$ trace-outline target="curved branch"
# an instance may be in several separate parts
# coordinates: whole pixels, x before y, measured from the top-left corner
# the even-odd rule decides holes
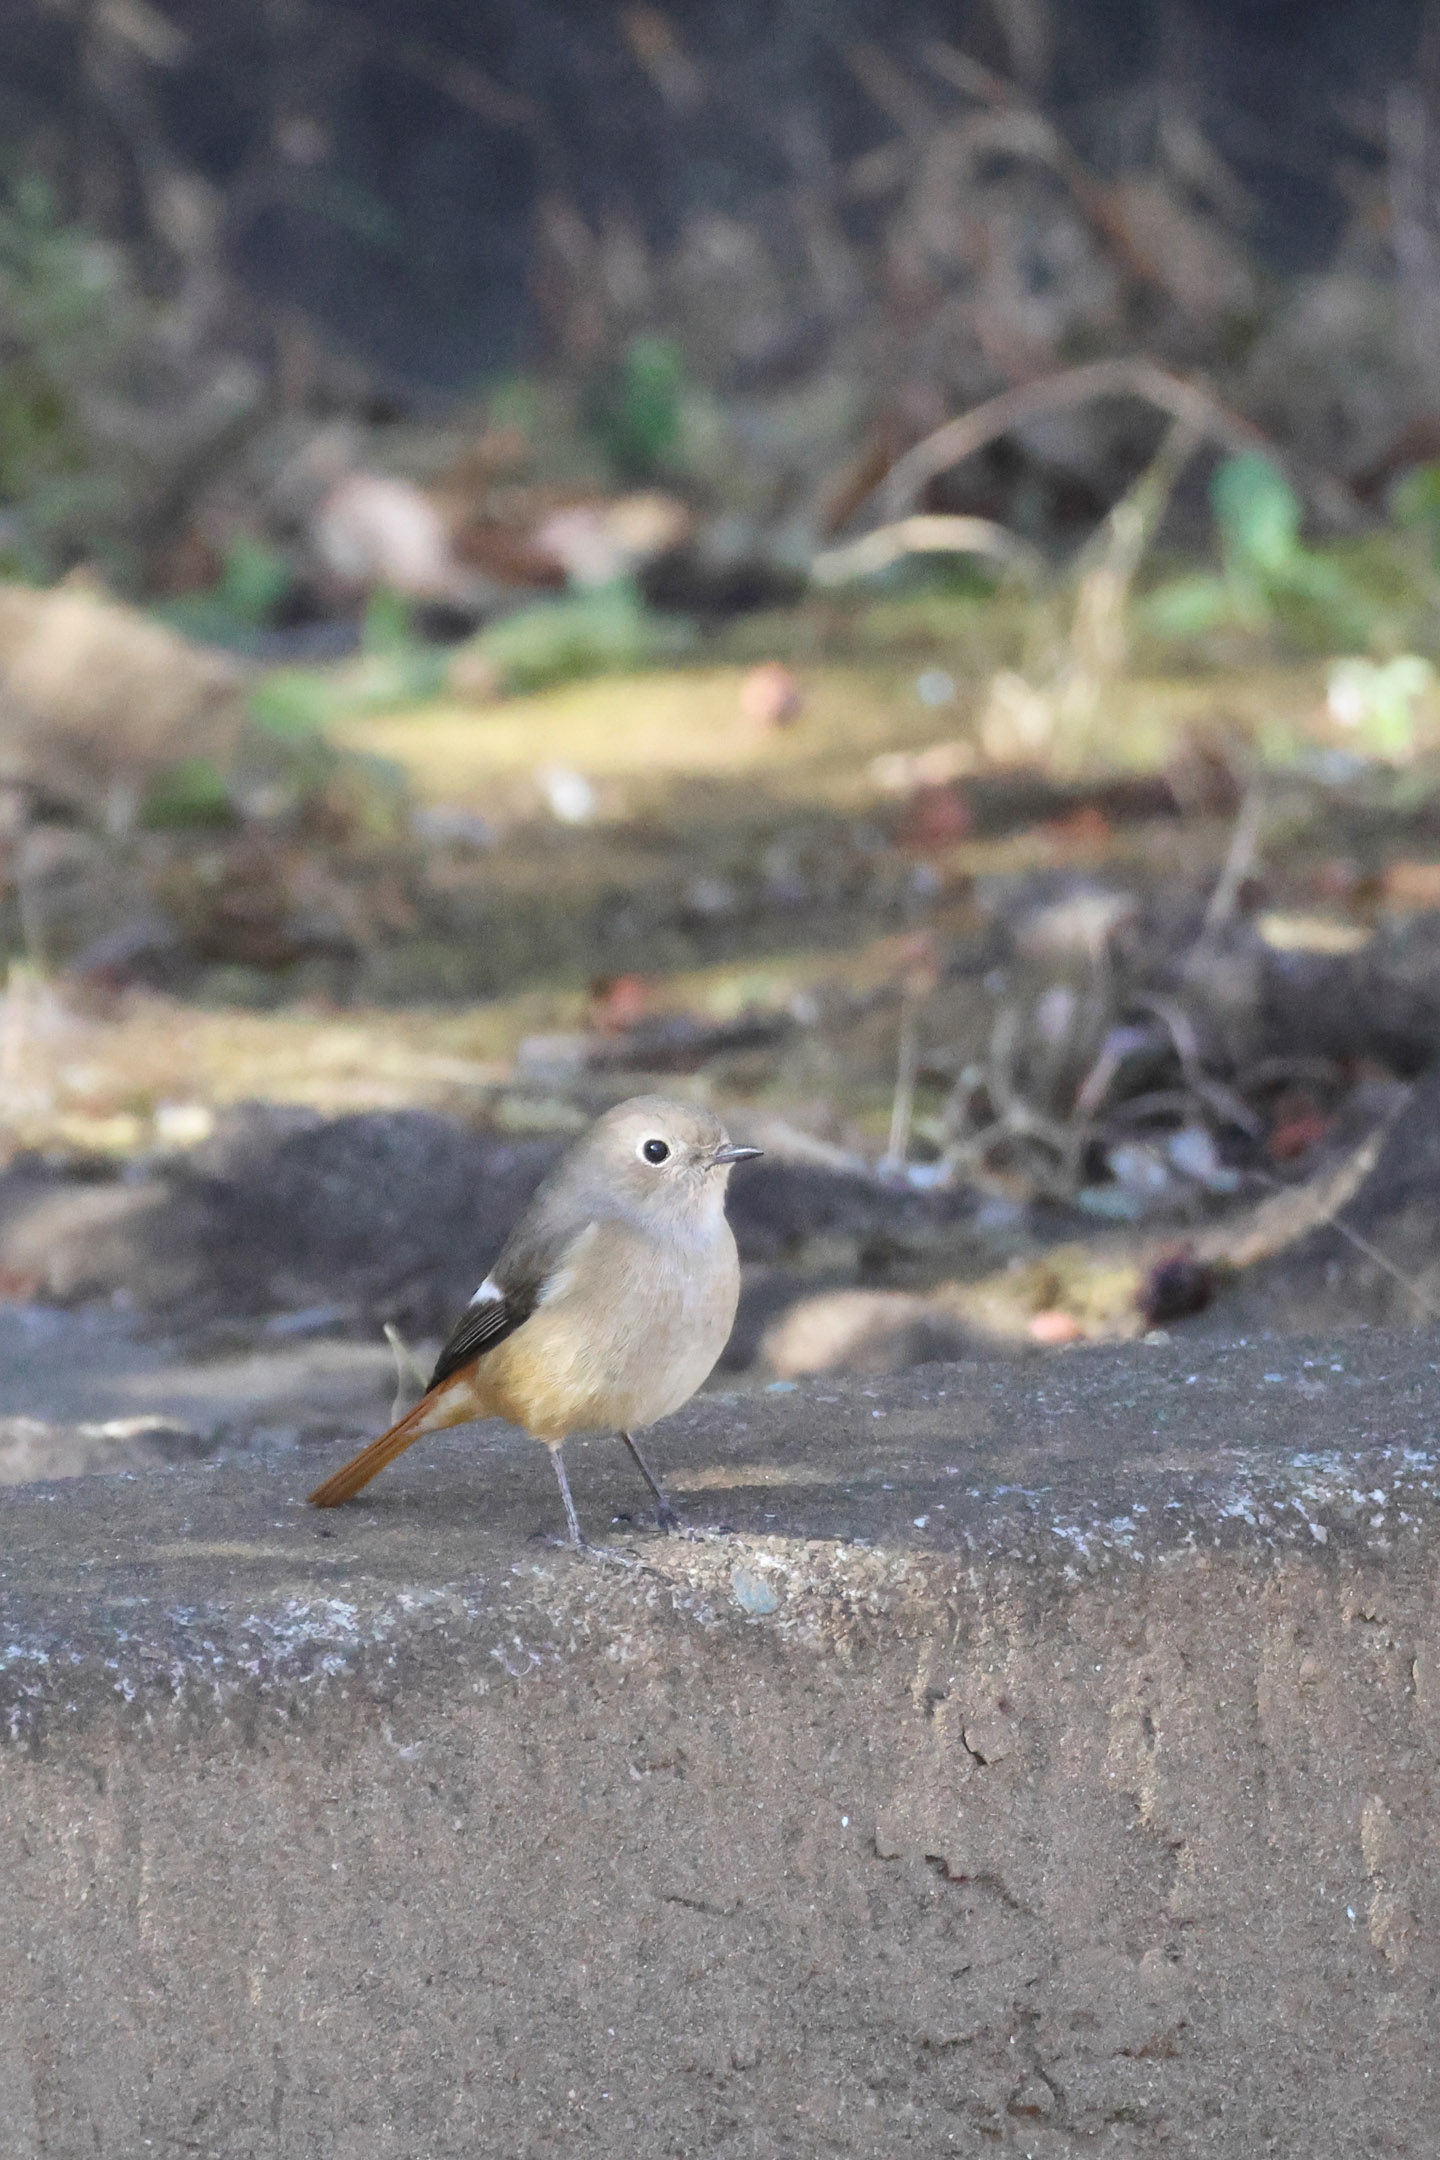
[[[1069,409],[1105,397],[1133,397],[1160,409],[1235,450],[1267,448],[1267,439],[1255,425],[1222,405],[1210,392],[1146,358],[1119,358],[1092,362],[1005,391],[941,426],[899,458],[876,493],[879,508],[891,519],[905,515],[929,481],[1027,420],[1052,411]]]
[[[811,563],[811,579],[819,585],[836,585],[877,573],[906,556],[921,553],[949,553],[978,555],[995,559],[1033,585],[1044,581],[1047,566],[1039,552],[1001,525],[979,517],[918,514],[877,529],[853,541],[820,552]]]

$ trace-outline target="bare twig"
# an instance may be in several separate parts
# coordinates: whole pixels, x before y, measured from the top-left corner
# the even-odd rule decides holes
[[[23,963],[13,962],[9,966],[7,986],[0,1004],[0,1088],[10,1089],[18,1086],[21,1079],[31,1027],[34,980],[33,971]]]
[[[1169,1030],[1189,1090],[1213,1111],[1253,1139],[1261,1130],[1260,1121],[1235,1091],[1205,1072],[1201,1060],[1198,1039],[1189,1016],[1182,1006],[1167,998],[1148,995],[1135,1001],[1141,1008],[1153,1012]]]
[[[332,49],[350,56],[377,55],[490,125],[528,135],[537,149],[550,184],[554,185],[563,164],[560,143],[549,115],[536,100],[501,83],[470,62],[412,36],[395,38],[359,19],[356,12],[327,0],[295,0],[292,18],[318,26],[329,39]]]
[[[908,994],[903,998],[897,1052],[897,1067],[888,1140],[880,1166],[882,1174],[896,1176],[903,1174],[910,1139],[918,1058],[918,1031],[914,1000]]]
[[[1072,1116],[1085,1122],[1094,1119],[1101,1110],[1112,1083],[1127,1058],[1143,1050],[1158,1047],[1157,1036],[1149,1030],[1121,1025],[1108,1029],[1098,1055],[1075,1094]]]
[[[163,11],[150,5],[148,0],[99,0],[91,12],[95,25],[129,45],[144,59],[155,66],[171,68],[179,64],[191,47],[191,37],[171,21]]]
[[[1345,1223],[1337,1213],[1321,1217],[1320,1226],[1330,1226],[1353,1246],[1388,1274],[1407,1291],[1421,1311],[1433,1318],[1440,1318],[1440,1306],[1409,1276],[1393,1261],[1360,1233]]]
[[[1128,650],[1127,613],[1133,583],[1143,558],[1161,524],[1178,481],[1203,437],[1193,415],[1173,420],[1157,452],[1081,552],[1074,569],[1075,603],[1066,652],[1054,690],[1060,744],[1072,764],[1078,760],[1107,682],[1123,672]]]
[[[1042,1112],[1020,1093],[1016,1083],[1015,1064],[1020,1037],[1021,1013],[1015,1004],[1006,1004],[996,1016],[986,1068],[986,1089],[999,1114],[990,1128],[978,1137],[987,1147],[1003,1137],[1020,1137],[1037,1140],[1062,1162],[1067,1162],[1074,1151],[1076,1137],[1071,1128]]]
[[[1320,1211],[1305,1229],[1333,1229],[1397,1283],[1432,1320],[1440,1320],[1440,1305],[1374,1243],[1341,1219],[1341,1206],[1347,1208],[1371,1173],[1411,1097],[1405,1096],[1336,1171],[1332,1171]],[[1259,1175],[1280,1201],[1291,1189],[1261,1171]]]
[[[1204,1109],[1203,1100],[1189,1087],[1154,1088],[1120,1100],[1099,1123],[1096,1129],[1105,1134],[1123,1133],[1157,1120],[1179,1118],[1186,1123]]]
[[[1217,439],[1234,451],[1267,447],[1267,440],[1255,425],[1221,404],[1209,391],[1145,358],[1119,358],[1088,363],[1008,390],[950,421],[907,451],[894,465],[877,492],[879,507],[891,520],[906,514],[927,482],[1017,426],[1046,413],[1073,408],[1103,397],[1132,397],[1192,424],[1201,436]]]
[[[1327,1057],[1277,1055],[1263,1058],[1237,1078],[1236,1086],[1245,1095],[1280,1085],[1314,1085],[1333,1088],[1340,1084],[1343,1076],[1339,1062]]]
[[[1250,1174],[1271,1187],[1270,1194],[1244,1218],[1226,1220],[1197,1235],[1193,1248],[1199,1260],[1241,1271],[1269,1259],[1314,1229],[1333,1223],[1340,1210],[1349,1204],[1373,1170],[1399,1111],[1399,1105],[1358,1146],[1317,1176],[1300,1186],[1286,1185],[1256,1169]]]
[[[1374,1170],[1406,1104],[1402,1100],[1346,1158],[1304,1187],[1289,1186],[1261,1171],[1251,1173],[1271,1188],[1271,1196],[1253,1212],[1237,1241],[1235,1224],[1220,1225],[1197,1242],[1197,1254],[1240,1271],[1270,1258],[1303,1235],[1329,1227],[1399,1284],[1425,1314],[1440,1319],[1440,1304],[1378,1246],[1342,1219],[1341,1211],[1355,1198]]]
[[[877,44],[861,43],[850,48],[845,55],[846,62],[857,81],[881,111],[908,136],[922,141],[928,139],[938,119],[935,107],[908,75]]]
[[[1043,582],[1048,568],[1038,551],[999,524],[979,517],[917,514],[877,529],[852,542],[822,551],[810,564],[813,582],[829,586],[874,574],[911,554],[950,553],[989,556],[1034,585]]]
[[[1400,297],[1413,362],[1434,382],[1435,354],[1440,343],[1440,245],[1433,180],[1434,144],[1424,91],[1412,84],[1396,84],[1386,100],[1387,165],[1394,253],[1400,274]]]
[[[1021,152],[1042,159],[1069,190],[1078,207],[1105,240],[1132,276],[1145,283],[1161,284],[1155,263],[1136,245],[1123,217],[1117,215],[1112,191],[1083,163],[1060,131],[1018,85],[998,75],[963,52],[938,40],[924,47],[924,58],[933,72],[956,88],[1016,122],[1025,122],[1026,140]]]
[[[1263,789],[1253,784],[1242,802],[1221,873],[1206,908],[1201,931],[1201,941],[1215,937],[1233,915],[1241,886],[1252,868],[1266,807]]]
[[[1151,460],[1080,551],[1074,573],[1080,582],[1102,571],[1115,583],[1123,602],[1146,549],[1156,534],[1184,469],[1202,442],[1204,431],[1193,413],[1175,418]]]
[[[542,108],[530,97],[499,84],[469,62],[413,39],[405,39],[392,46],[393,59],[406,71],[493,125],[538,135],[548,133],[550,124]]]
[[[1182,1007],[1164,997],[1146,996],[1134,1000],[1139,1009],[1151,1012],[1159,1019],[1169,1035],[1181,1064],[1182,1071],[1192,1091],[1203,1077],[1198,1039],[1189,1016]]]
[[[987,1092],[1002,1117],[1008,1114],[1014,1102],[1014,1064],[1020,1029],[1020,1010],[1014,1003],[1006,1003],[997,1013],[992,1029],[985,1069]]]
[[[932,40],[923,47],[924,60],[934,73],[964,94],[983,102],[1002,107],[1024,102],[1017,86],[961,50],[939,40]]]

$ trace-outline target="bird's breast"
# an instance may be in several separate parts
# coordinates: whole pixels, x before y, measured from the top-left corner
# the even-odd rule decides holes
[[[481,1363],[493,1409],[544,1439],[559,1440],[573,1430],[644,1427],[678,1409],[709,1376],[730,1334],[738,1299],[739,1265],[732,1234],[722,1221],[722,1235],[684,1244],[650,1239],[620,1226],[602,1225],[568,1282]]]

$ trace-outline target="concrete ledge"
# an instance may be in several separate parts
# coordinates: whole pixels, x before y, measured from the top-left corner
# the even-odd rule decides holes
[[[0,1500],[0,2151],[28,2156],[200,2154],[219,2160],[455,2160],[540,2154],[786,2156],[951,2152],[1424,2156],[1435,2152],[1440,1816],[1440,1336],[1198,1350],[1138,1346],[1016,1366],[929,1367],[896,1380],[697,1403],[655,1445],[702,1536],[671,1541],[619,1524],[616,1562],[581,1564],[545,1540],[559,1510],[542,1453],[489,1428],[419,1449],[338,1519],[304,1511],[296,1459],[15,1488]],[[570,1454],[578,1505],[594,1530],[638,1498],[619,1449],[596,1440]]]

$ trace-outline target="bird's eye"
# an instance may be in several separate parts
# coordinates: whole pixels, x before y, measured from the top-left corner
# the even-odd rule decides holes
[[[659,1139],[651,1139],[644,1142],[641,1150],[644,1160],[653,1165],[659,1165],[669,1157],[671,1151],[667,1143]]]

